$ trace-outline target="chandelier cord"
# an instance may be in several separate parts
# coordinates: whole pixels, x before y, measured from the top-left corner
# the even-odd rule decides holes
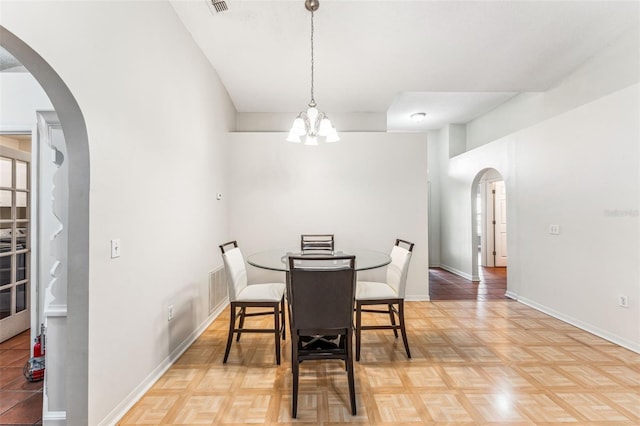
[[[316,103],[314,97],[314,12],[312,9],[311,14],[311,98],[309,106],[315,107]]]

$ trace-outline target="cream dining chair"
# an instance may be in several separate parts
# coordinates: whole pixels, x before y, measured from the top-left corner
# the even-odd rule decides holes
[[[404,314],[404,305],[405,289],[408,269],[414,244],[397,238],[391,252],[391,263],[387,266],[386,277],[386,282],[357,281],[356,290],[356,361],[360,361],[361,337],[362,330],[386,329],[392,329],[396,338],[398,337],[397,329],[401,332],[407,357],[411,358],[406,332]],[[391,325],[362,325],[362,312],[387,314],[390,319]],[[368,309],[364,307],[372,305],[387,305],[387,309]],[[399,324],[395,324],[397,315]]]
[[[236,341],[239,341],[242,333],[273,333],[275,342],[276,362],[280,366],[281,355],[280,338],[285,339],[284,295],[285,289],[285,283],[274,283],[248,284],[244,259],[236,241],[231,241],[220,246],[226,274],[230,304],[230,319],[228,337],[223,362],[227,362],[234,334],[238,334]],[[274,328],[244,328],[245,317],[259,316],[262,315],[274,315]],[[265,308],[273,310],[247,313],[247,308]]]

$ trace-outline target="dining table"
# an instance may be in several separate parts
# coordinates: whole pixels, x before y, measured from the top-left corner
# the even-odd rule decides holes
[[[379,252],[373,250],[358,248],[353,249],[349,248],[338,249],[331,252],[314,251],[308,252],[303,252],[299,249],[285,248],[279,249],[271,249],[254,253],[247,257],[247,263],[253,266],[264,269],[276,271],[288,272],[289,268],[288,261],[288,256],[298,256],[307,257],[311,259],[315,257],[335,257],[347,255],[353,255],[356,257],[355,266],[355,271],[361,271],[373,269],[385,266],[391,262],[391,258],[388,254]]]
[[[338,257],[348,255],[355,255],[355,271],[363,271],[382,267],[388,265],[391,261],[390,255],[372,250],[359,248],[355,249],[349,248],[337,249],[332,252],[326,251],[301,251],[300,249],[284,248],[278,249],[271,249],[254,253],[247,257],[247,263],[258,268],[275,271],[285,272],[287,276],[287,283],[289,283],[289,256],[299,256],[311,259],[320,257],[325,258]],[[301,336],[301,341],[303,341],[307,349],[313,348],[320,351],[328,349],[335,349],[339,343],[335,339],[339,336],[323,336]],[[333,261],[327,260],[327,268],[335,267],[332,263]],[[291,300],[289,293],[289,287],[287,287],[287,299]],[[289,306],[289,316],[291,319],[291,306]]]

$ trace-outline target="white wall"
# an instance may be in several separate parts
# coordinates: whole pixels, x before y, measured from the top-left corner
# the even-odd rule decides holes
[[[518,241],[525,240],[528,244],[520,245],[520,256],[528,261],[521,265],[520,298],[584,323],[601,334],[610,334],[640,352],[640,118],[640,85],[635,85],[577,109],[571,113],[517,136],[516,150],[518,190],[516,203],[519,225],[516,231]],[[631,301],[628,309],[618,307],[619,294],[627,295]],[[551,223],[560,225],[561,234],[557,236],[548,235],[546,231]],[[545,208],[530,208],[543,200]],[[617,216],[614,211],[625,211],[630,215]]]
[[[312,147],[285,142],[286,133],[234,133],[231,138],[230,185],[226,199],[233,214],[229,221],[231,238],[237,240],[245,256],[257,251],[281,247],[299,247],[300,233],[334,233],[338,247],[361,247],[388,253],[398,237],[415,243],[407,284],[407,299],[427,300],[428,295],[427,186],[427,142],[424,134],[372,133],[342,132],[340,142]],[[282,278],[281,274],[265,272],[251,266],[248,271],[250,279]],[[360,273],[359,278],[383,279],[384,268]]]
[[[11,73],[0,73],[0,131],[32,131],[36,123],[36,110],[51,110],[53,107],[49,99],[42,88],[30,73],[22,73],[15,72]]]
[[[640,351],[640,139],[640,85],[634,85],[458,156],[444,163],[442,212],[442,262],[469,274],[471,264],[470,197],[472,182],[482,170],[491,167],[501,172],[507,186],[508,242],[508,291],[519,300],[634,350]],[[629,296],[629,308],[618,307],[618,298],[621,294]],[[556,236],[548,234],[549,224],[560,224],[561,234]]]
[[[440,257],[441,235],[440,202],[442,196],[440,191],[442,186],[440,180],[441,173],[440,168],[440,147],[441,131],[429,131],[427,135],[428,149],[428,177],[429,187],[428,210],[429,222],[428,229],[429,251],[429,267],[439,267],[441,263]]]
[[[170,359],[171,353],[208,319],[207,272],[221,264],[217,243],[227,238],[226,202],[215,200],[215,192],[226,192],[226,154],[227,132],[234,128],[235,110],[217,76],[167,3],[161,2],[57,2],[51,3],[3,2],[1,23],[32,47],[57,71],[78,101],[86,121],[91,155],[89,326],[89,405],[88,424],[96,425],[121,409]],[[121,238],[122,256],[116,260],[109,257],[109,240],[113,238]],[[167,323],[167,307],[170,303],[175,306],[175,320]]]

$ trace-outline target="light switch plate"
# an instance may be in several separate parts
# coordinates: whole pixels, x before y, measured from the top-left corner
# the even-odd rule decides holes
[[[121,253],[120,246],[120,239],[112,239],[111,242],[111,258],[116,258],[120,257]]]

